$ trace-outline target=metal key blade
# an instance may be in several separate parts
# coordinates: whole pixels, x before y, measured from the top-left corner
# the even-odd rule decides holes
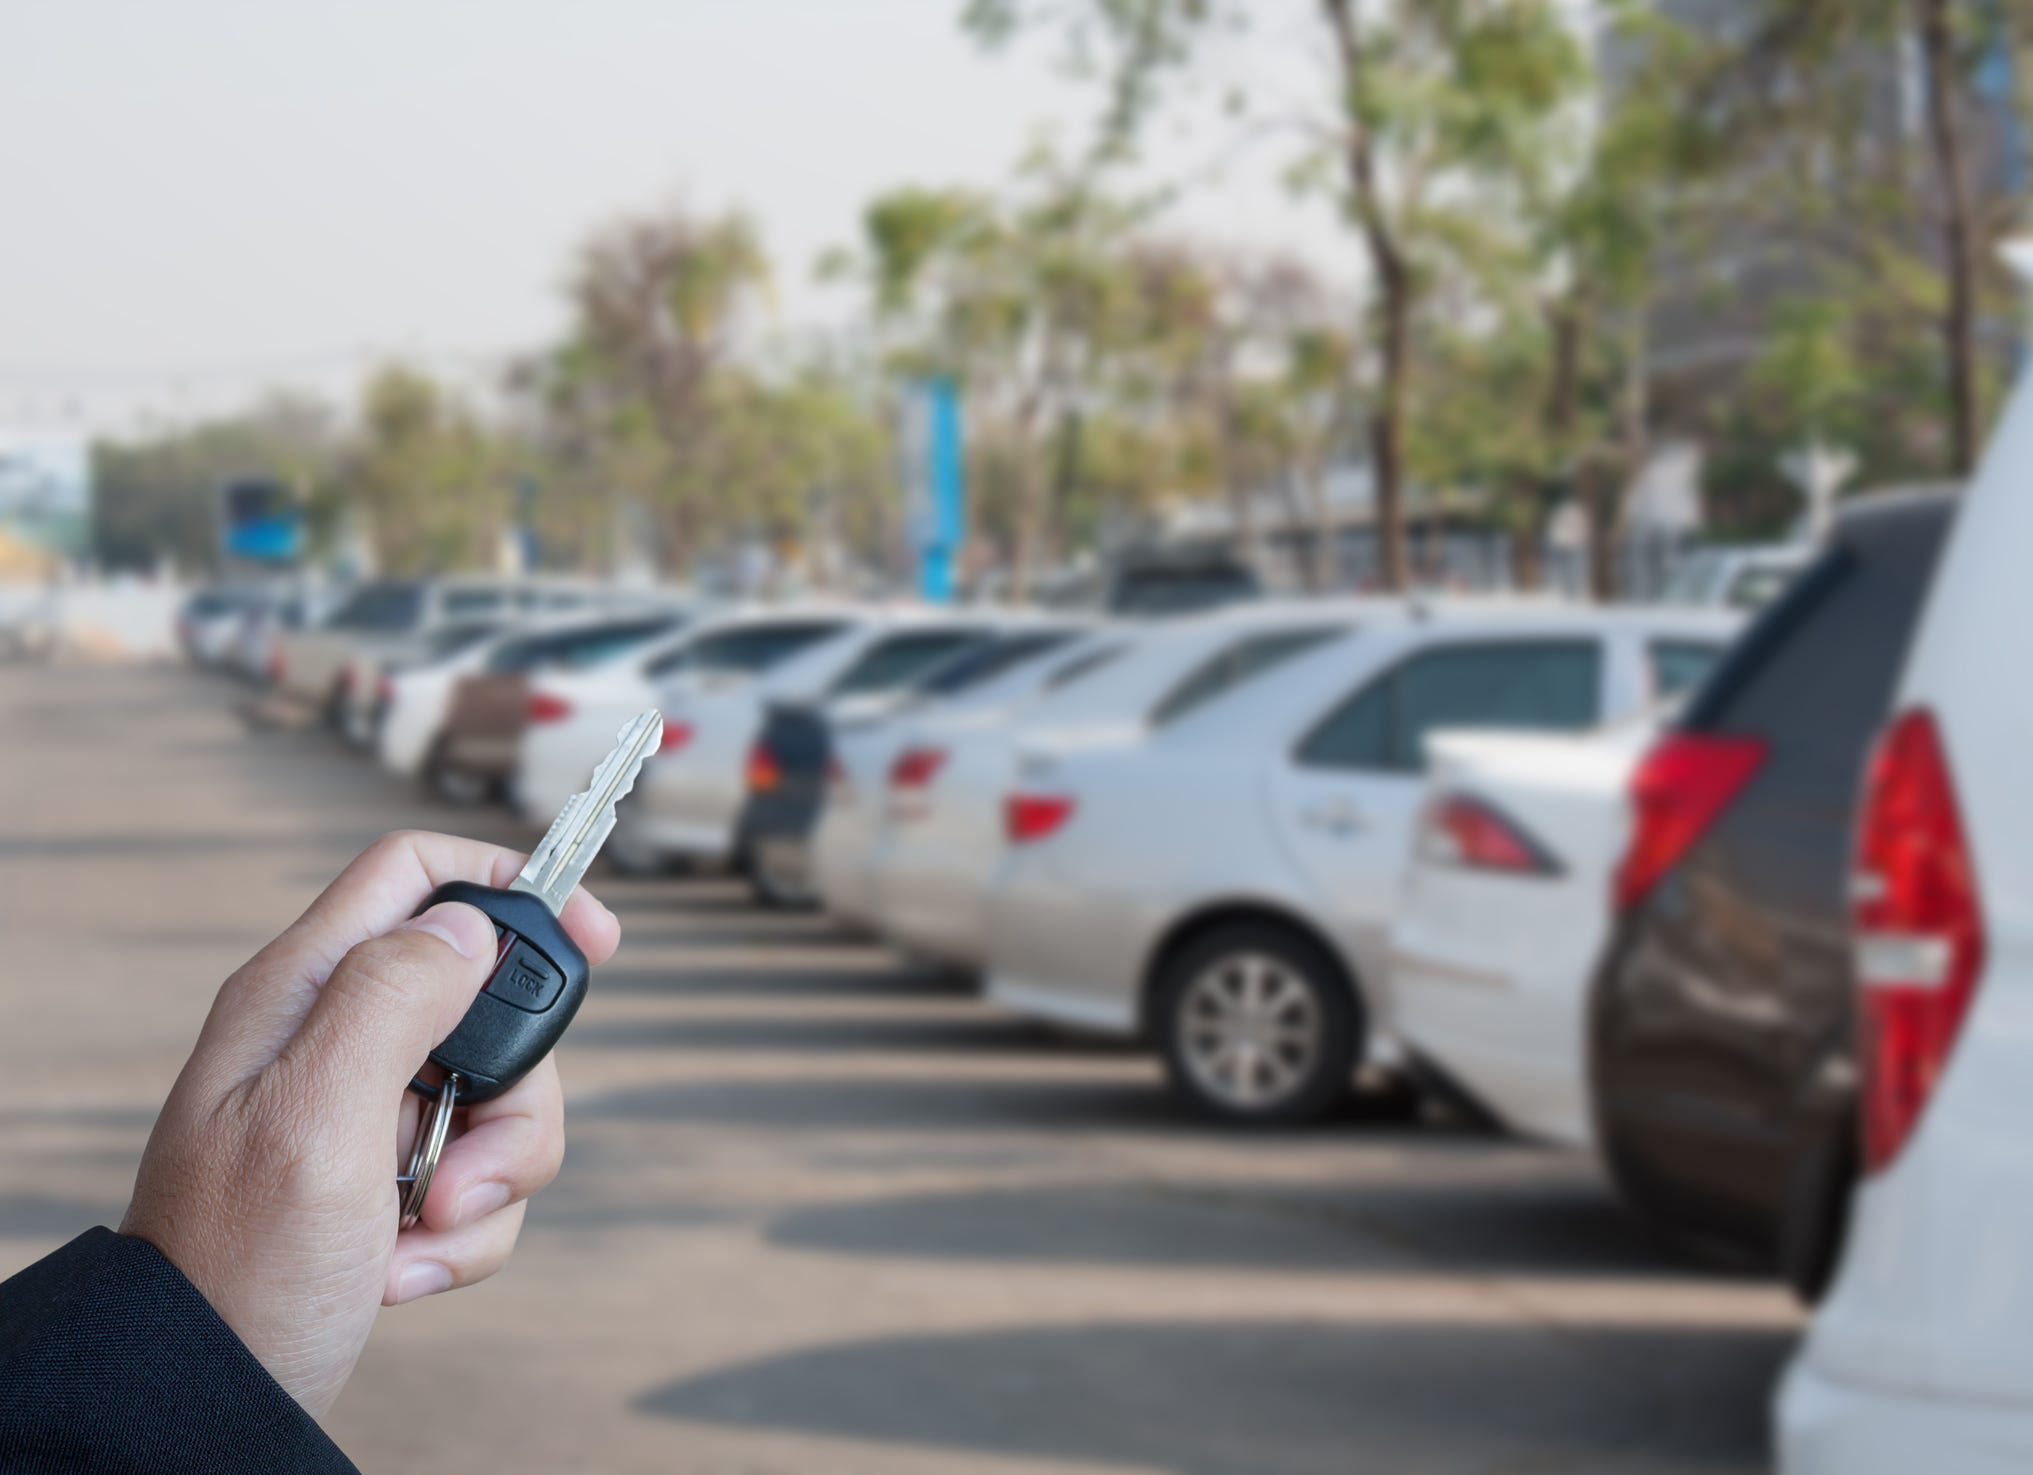
[[[617,743],[595,770],[588,788],[567,801],[509,889],[537,895],[555,915],[561,912],[564,903],[583,876],[614,826],[616,803],[632,789],[643,762],[662,740],[662,714],[653,708],[637,716],[620,730]]]

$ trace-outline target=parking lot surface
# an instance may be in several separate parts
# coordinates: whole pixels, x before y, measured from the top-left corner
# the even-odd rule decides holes
[[[561,1050],[571,1144],[563,1176],[533,1204],[516,1259],[488,1285],[389,1312],[327,1427],[366,1472],[1179,1472],[1183,1475],[1312,1475],[1330,1472],[1714,1472],[1767,1469],[1767,1394],[1799,1324],[1782,1291],[1678,1262],[1614,1207],[1583,1159],[1353,1107],[1326,1128],[1287,1134],[1224,1134],[1181,1116],[1142,1057],[1064,1040],[992,1013],[957,982],[840,935],[819,917],[761,914],[726,880],[621,881],[595,873],[593,885],[621,916],[625,937]],[[418,825],[527,844],[501,813],[435,807],[320,731],[249,730],[230,682],[170,668],[0,668],[0,920],[8,962],[0,1040],[0,1276],[93,1224],[118,1221],[149,1126],[219,982],[380,831]]]

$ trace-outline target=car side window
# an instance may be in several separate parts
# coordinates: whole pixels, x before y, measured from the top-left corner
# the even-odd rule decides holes
[[[1601,650],[1594,640],[1468,643],[1431,648],[1408,658],[1355,693],[1303,738],[1295,756],[1302,766],[1418,774],[1426,769],[1426,737],[1436,729],[1501,728],[1550,731],[1579,731],[1594,726],[1600,719]]]

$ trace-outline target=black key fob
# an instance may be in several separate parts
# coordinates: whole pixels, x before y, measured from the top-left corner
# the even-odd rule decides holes
[[[460,1076],[459,1103],[481,1103],[505,1093],[548,1054],[570,1024],[585,995],[590,975],[589,963],[542,900],[531,893],[454,880],[434,889],[417,911],[446,901],[470,904],[489,916],[496,928],[500,949],[490,978],[454,1031],[428,1055],[431,1062]]]

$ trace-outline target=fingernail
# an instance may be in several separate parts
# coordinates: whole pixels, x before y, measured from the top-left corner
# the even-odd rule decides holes
[[[461,1193],[454,1210],[455,1227],[464,1226],[504,1207],[509,1202],[510,1190],[506,1184],[495,1182],[485,1182],[469,1185]]]
[[[496,935],[493,923],[475,907],[460,902],[442,902],[404,923],[404,929],[428,933],[439,938],[464,957],[471,958],[493,955],[496,945]]]
[[[435,1262],[419,1261],[408,1266],[402,1271],[397,1284],[396,1303],[401,1304],[452,1289],[453,1279],[448,1268]]]

